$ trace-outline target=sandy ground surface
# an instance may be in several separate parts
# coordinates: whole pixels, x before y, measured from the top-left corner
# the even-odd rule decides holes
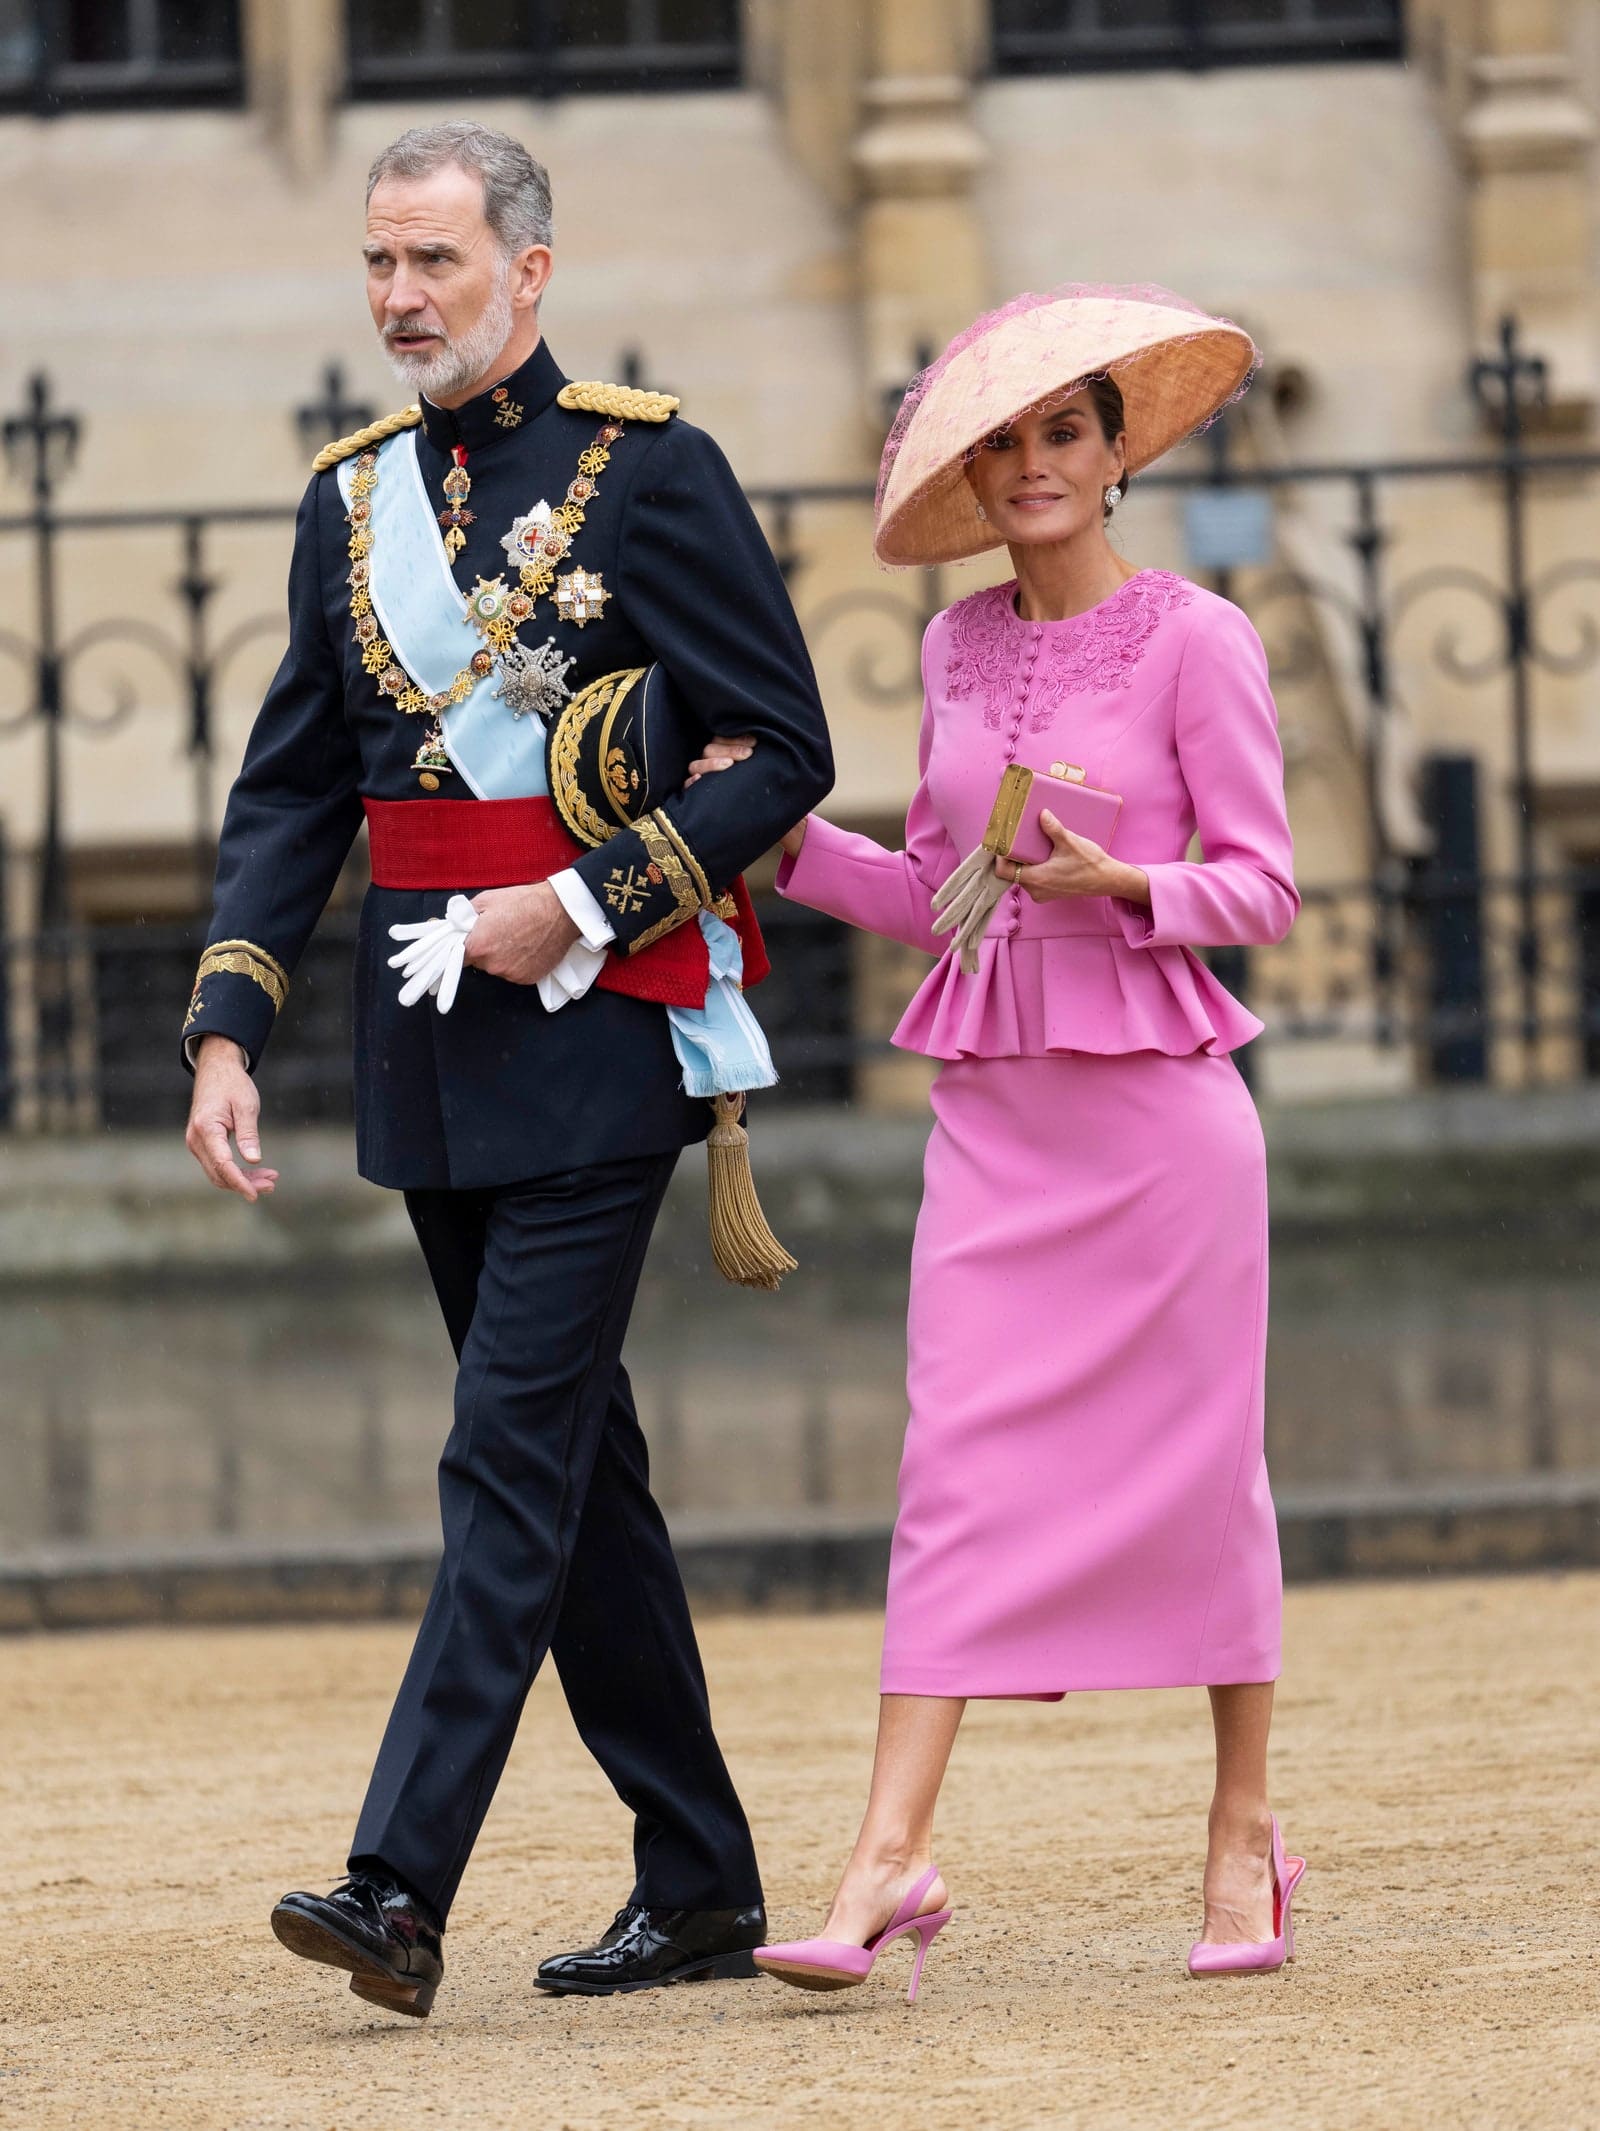
[[[447,1984],[428,2023],[384,2017],[275,1945],[265,1915],[279,1890],[333,1878],[408,1637],[388,1627],[134,1633],[0,1642],[0,1881],[7,1960],[0,1988],[0,2125],[23,2127],[540,2127],[917,2127],[1359,2127],[1398,2131],[1578,2131],[1600,2123],[1600,1918],[1580,1870],[1593,1861],[1600,1765],[1600,1577],[1324,1588],[1292,1594],[1275,1768],[1285,1828],[1312,1861],[1299,1909],[1300,1959],[1279,1977],[1191,1984],[1181,1964],[1197,1915],[1208,1731],[1199,1693],[1080,1696],[1061,1706],[987,1705],[971,1712],[947,1794],[939,1849],[959,1914],[934,1951],[918,2006],[903,2003],[904,1956],[859,1991],[817,1998],[762,1980],[587,2002],[546,1999],[530,1986],[537,1956],[590,1936],[627,1892],[626,1823],[572,1735],[556,1686],[542,1681],[451,1924]],[[776,1931],[814,1929],[854,1824],[873,1723],[874,1619],[710,1620],[704,1638],[722,1730],[761,1840]]]

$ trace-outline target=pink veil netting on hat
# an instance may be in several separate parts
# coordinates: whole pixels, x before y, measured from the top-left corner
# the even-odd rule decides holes
[[[1066,301],[1084,299],[1156,306],[1191,315],[1201,322],[1197,334],[1233,323],[1156,283],[1110,284],[1066,282],[1044,291],[1025,291],[977,318],[950,342],[938,357],[910,381],[884,444],[874,502],[874,525],[881,522],[885,492],[902,444],[931,387],[959,355],[985,341],[1004,322],[1032,311]],[[1203,431],[1246,392],[1259,366],[1259,356],[1236,389],[1192,433]],[[1041,385],[1041,397],[1059,389],[1063,381],[1054,378]],[[1121,368],[1140,359],[1134,354]]]

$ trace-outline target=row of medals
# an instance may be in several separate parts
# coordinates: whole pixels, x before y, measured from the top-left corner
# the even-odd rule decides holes
[[[576,568],[557,579],[555,566],[567,556],[622,428],[608,421],[583,453],[561,506],[544,506],[516,519],[500,543],[518,572],[518,590],[510,590],[504,575],[478,579],[467,599],[466,618],[485,642],[444,691],[428,694],[408,676],[379,628],[370,595],[372,494],[378,480],[378,451],[369,449],[356,460],[349,511],[350,609],[364,668],[403,713],[429,715],[431,721],[412,765],[429,791],[453,769],[443,741],[441,716],[493,673],[499,675],[494,698],[504,700],[516,720],[533,712],[549,720],[572,695],[565,677],[574,660],[557,652],[553,636],[536,649],[521,642],[518,631],[552,587],[559,617],[581,628],[600,616],[610,595],[599,574]],[[448,561],[454,564],[474,515],[465,507],[471,486],[462,450],[442,481],[447,507],[439,513]]]

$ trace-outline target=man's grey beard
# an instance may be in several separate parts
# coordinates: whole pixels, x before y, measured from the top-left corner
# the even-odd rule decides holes
[[[382,335],[386,355],[403,384],[435,399],[456,394],[486,374],[510,338],[515,323],[508,276],[499,279],[478,319],[454,341],[438,339],[429,350],[413,353],[394,350],[390,338],[417,324],[403,319],[386,326]]]

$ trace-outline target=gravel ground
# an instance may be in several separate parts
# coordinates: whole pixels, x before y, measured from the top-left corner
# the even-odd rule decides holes
[[[265,1920],[278,1891],[333,1879],[409,1634],[390,1627],[136,1632],[0,1642],[0,1886],[10,1955],[0,1994],[0,2124],[19,2128],[349,2131],[377,2125],[762,2131],[1008,2127],[1253,2127],[1279,2119],[1319,2131],[1578,2131],[1600,2123],[1600,1914],[1575,1868],[1593,1855],[1600,1774],[1600,1576],[1295,1590],[1277,1738],[1277,1802],[1292,1844],[1312,1861],[1297,1912],[1301,1958],[1279,1977],[1191,1984],[1181,1962],[1197,1919],[1209,1734],[1200,1693],[1097,1695],[973,1710],[947,1791],[939,1849],[958,1914],[933,1951],[919,2005],[903,2003],[904,1951],[861,1991],[817,1998],[763,1980],[586,2002],[546,1999],[530,1986],[537,1957],[593,1935],[628,1889],[627,1824],[573,1736],[553,1680],[541,1681],[451,1924],[448,1978],[428,2023],[384,2017],[275,1945]],[[776,1935],[814,1929],[853,1828],[870,1753],[877,1621],[853,1616],[711,1619],[704,1637],[722,1732],[759,1833]]]

